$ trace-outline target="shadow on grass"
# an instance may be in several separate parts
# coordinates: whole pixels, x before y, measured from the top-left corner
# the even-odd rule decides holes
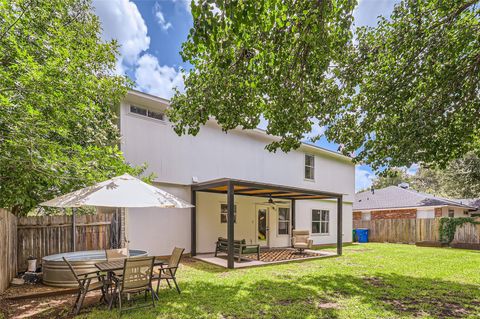
[[[311,316],[317,318],[332,318],[347,317],[358,312],[358,317],[362,319],[361,310],[346,304],[354,301],[363,309],[380,317],[419,317],[424,316],[436,318],[463,318],[480,313],[479,286],[425,278],[418,278],[393,274],[380,274],[370,277],[359,277],[348,275],[325,276],[321,274],[300,277],[293,274],[287,274],[264,280],[256,280],[253,272],[249,278],[227,281],[217,278],[193,280],[180,284],[183,290],[181,296],[172,290],[163,289],[160,294],[160,301],[156,309],[145,309],[141,312],[132,312],[125,318],[303,318]],[[91,314],[96,318],[110,318],[109,313],[104,311]]]

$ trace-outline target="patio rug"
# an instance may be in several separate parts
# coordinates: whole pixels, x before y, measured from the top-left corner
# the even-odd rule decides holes
[[[307,258],[322,256],[322,253],[306,252],[301,253],[296,250],[292,249],[269,249],[271,250],[260,251],[260,261],[267,262],[271,262],[289,260]],[[244,257],[249,259],[256,260],[258,256],[255,254],[244,255]]]

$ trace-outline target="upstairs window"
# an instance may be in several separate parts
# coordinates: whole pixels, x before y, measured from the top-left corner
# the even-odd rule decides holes
[[[164,114],[160,112],[156,111],[154,111],[141,107],[133,105],[131,105],[130,108],[130,112],[135,114],[151,118],[163,121],[164,119]]]
[[[315,161],[315,157],[312,155],[305,154],[305,172],[304,178],[310,180],[314,180],[314,173]]]

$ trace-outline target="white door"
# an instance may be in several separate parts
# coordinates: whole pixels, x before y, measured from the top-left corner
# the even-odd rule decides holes
[[[256,226],[257,238],[258,244],[262,247],[268,247],[269,245],[269,207],[267,206],[261,205],[257,205],[256,208],[256,222],[257,220]]]

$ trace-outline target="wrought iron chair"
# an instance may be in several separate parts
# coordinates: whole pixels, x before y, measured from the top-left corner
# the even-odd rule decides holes
[[[180,260],[184,251],[184,248],[175,247],[169,259],[167,266],[161,265],[158,271],[154,277],[154,279],[158,279],[156,290],[158,296],[158,294],[161,280],[166,280],[167,283],[170,289],[172,288],[170,282],[171,279],[175,285],[177,291],[180,295],[181,291],[176,280],[176,274]]]
[[[63,258],[64,262],[67,264],[76,280],[77,280],[79,286],[79,290],[72,310],[74,315],[76,315],[79,313],[84,301],[86,294],[89,292],[97,290],[101,290],[102,295],[100,301],[106,301],[105,295],[106,289],[104,277],[99,271],[95,271],[84,273],[78,274],[74,268],[68,260],[64,256]],[[96,281],[92,280],[96,279]]]
[[[147,293],[150,292],[152,299],[152,306],[155,307],[155,294],[151,284],[154,261],[154,257],[138,257],[125,259],[122,276],[113,276],[115,283],[115,289],[113,298],[117,298],[120,312],[131,309],[148,306],[148,304],[130,308],[122,309],[122,297],[127,294],[145,293],[145,302],[147,299]]]

